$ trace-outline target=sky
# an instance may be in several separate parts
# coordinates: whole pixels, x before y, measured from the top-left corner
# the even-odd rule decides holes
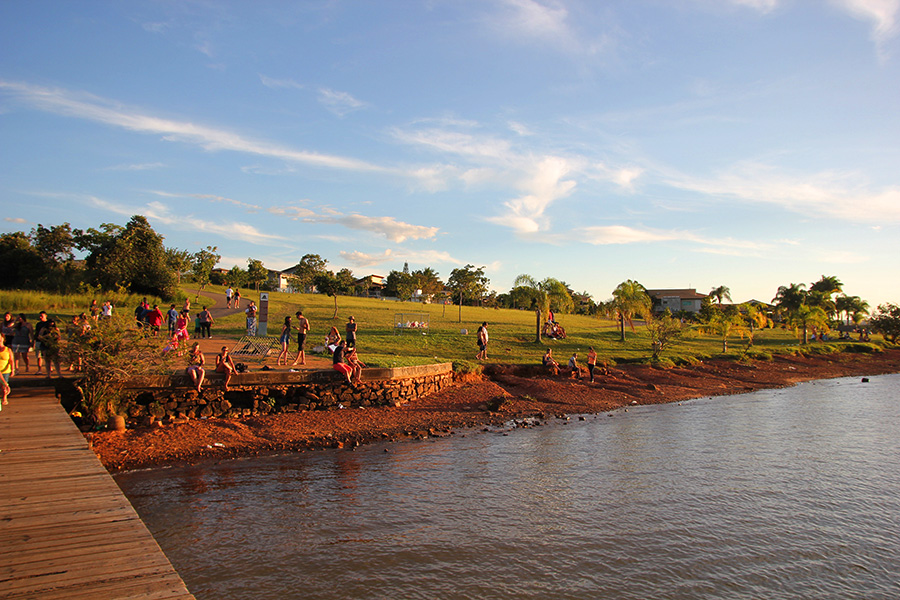
[[[216,245],[225,269],[258,258],[270,269],[287,269],[309,253],[322,255],[332,270],[348,267],[358,276],[432,267],[445,281],[455,267],[483,267],[493,290],[505,293],[519,274],[556,278],[602,302],[626,278],[652,289],[729,287],[733,301],[772,300],[779,286],[838,276],[846,292],[876,304],[900,300],[900,0],[339,0],[281,1],[152,0],[144,1],[0,1],[0,233],[68,223],[82,229],[145,215],[168,246],[194,251]]]

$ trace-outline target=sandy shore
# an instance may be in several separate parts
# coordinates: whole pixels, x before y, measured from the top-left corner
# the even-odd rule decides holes
[[[863,376],[900,372],[900,350],[893,349],[877,355],[847,354],[807,357],[776,357],[774,361],[746,363],[711,360],[697,366],[660,370],[638,365],[619,366],[596,378],[596,383],[533,375],[533,369],[504,365],[488,365],[485,376],[460,381],[454,387],[403,406],[302,412],[236,420],[219,419],[197,420],[171,426],[91,434],[92,446],[109,472],[321,448],[353,448],[372,441],[443,436],[463,429],[480,429],[530,417],[551,419],[565,415],[603,413],[635,404],[656,404],[709,396],[737,394],[765,388],[785,387],[802,381],[848,376]]]

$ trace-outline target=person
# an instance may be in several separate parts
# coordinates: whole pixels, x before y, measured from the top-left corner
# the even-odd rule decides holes
[[[147,323],[152,333],[153,337],[158,337],[160,331],[163,318],[163,314],[158,305],[154,304],[152,309],[148,312],[146,317]]]
[[[13,338],[15,333],[15,321],[10,312],[5,312],[2,327],[2,334],[4,338],[4,344],[7,348],[11,347]]]
[[[47,378],[51,378],[51,362],[55,367],[57,377],[61,377],[60,366],[60,349],[61,333],[54,320],[50,319],[38,335],[40,343],[40,349],[43,356]]]
[[[90,324],[80,319],[79,315],[74,315],[67,328],[67,337],[69,341],[69,348],[71,349],[68,371],[81,371],[84,358],[78,348],[79,343],[89,335],[90,328]]]
[[[476,360],[487,360],[487,355],[486,350],[488,342],[489,336],[488,337],[487,323],[484,321],[477,331],[477,340],[479,351],[476,355]]]
[[[233,374],[236,370],[235,364],[229,353],[227,346],[223,346],[220,353],[216,357],[216,365],[215,372],[225,374],[224,390],[228,391],[228,386]]]
[[[597,354],[593,346],[589,346],[589,351],[587,357],[587,366],[589,373],[589,379],[592,384],[594,381],[594,369],[596,365]]]
[[[170,336],[175,334],[176,330],[176,325],[179,314],[175,304],[171,304],[168,312],[167,313],[168,327],[168,331]]]
[[[326,335],[325,342],[326,347],[330,353],[333,353],[338,344],[342,341],[339,333],[336,327],[332,326],[328,334]]]
[[[576,378],[581,379],[580,369],[577,363],[577,352],[574,352],[570,358],[568,362],[568,367],[571,372],[571,378]]]
[[[12,350],[5,344],[4,336],[0,336],[0,386],[2,386],[2,404],[0,407],[8,405],[8,397],[10,390],[9,382],[10,378],[15,375],[15,361]]]
[[[91,318],[94,322],[98,322],[100,311],[100,306],[96,299],[92,299],[92,300],[89,306],[89,313]]]
[[[353,381],[354,384],[360,384],[361,376],[362,369],[367,366],[359,359],[355,345],[354,347],[348,347],[345,354],[346,362],[353,368],[352,375],[354,376]]]
[[[548,347],[545,353],[542,358],[542,364],[546,367],[552,371],[559,368],[559,364],[553,359],[552,354],[552,349]]]
[[[196,387],[196,390],[199,394],[205,376],[205,372],[203,368],[205,361],[203,354],[199,346],[199,342],[194,342],[187,356],[188,366],[186,371]]]
[[[225,293],[226,301],[226,308],[230,309],[232,305],[233,295],[234,295],[234,291],[230,286],[226,289]]]
[[[190,299],[186,297],[183,305],[182,310],[190,312],[191,304]]]
[[[343,375],[347,384],[352,386],[351,374],[353,373],[353,367],[346,362],[344,356],[345,349],[346,349],[345,343],[342,339],[335,347],[333,353],[333,369],[337,371]]]
[[[240,308],[241,294],[239,290],[240,289],[235,289],[234,296],[234,303],[233,308],[237,309]]]
[[[46,311],[41,311],[38,316],[38,320],[34,326],[34,348],[37,364],[37,372],[40,373],[42,369],[42,362],[43,356],[41,350],[41,334],[48,325],[48,317]]]
[[[23,313],[16,318],[15,333],[12,340],[12,349],[14,356],[16,370],[19,371],[19,360],[22,360],[25,366],[24,372],[28,372],[30,367],[29,362],[28,353],[33,346],[34,339],[32,326],[28,323],[25,314]]]
[[[291,316],[285,316],[279,339],[282,347],[282,349],[277,359],[276,365],[287,365],[289,342],[290,344],[290,336],[292,331]]]
[[[248,307],[245,311],[246,315],[246,328],[248,336],[257,336],[257,308],[254,301],[251,300]]]
[[[185,343],[190,340],[190,337],[187,328],[189,320],[189,312],[186,310],[182,310],[176,322],[175,331],[173,335],[173,340],[177,343],[183,342]],[[179,353],[183,353],[183,349]]]
[[[143,298],[139,305],[135,309],[134,314],[137,325],[140,328],[144,327],[147,323],[147,315],[150,311],[150,308],[146,298]]]
[[[101,308],[101,313],[100,317],[104,320],[111,319],[113,312],[113,306],[110,300],[106,300]]]
[[[308,331],[310,330],[310,326],[308,320],[303,316],[302,311],[298,311],[295,316],[298,318],[296,329],[298,330],[297,338],[298,346],[298,353],[296,358],[292,364],[293,367],[298,364],[305,365],[305,343]]]
[[[203,306],[201,311],[198,316],[200,329],[200,337],[211,338],[211,326],[214,320],[210,312],[205,305]]]
[[[350,316],[346,325],[346,345],[349,347],[355,347],[356,343],[357,325],[353,316]]]

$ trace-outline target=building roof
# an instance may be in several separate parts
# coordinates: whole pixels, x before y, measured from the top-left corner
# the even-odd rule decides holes
[[[697,292],[696,289],[691,288],[689,289],[648,289],[647,292],[649,296],[658,298],[665,297],[677,297],[683,299],[703,299],[708,297],[708,294],[702,294]]]

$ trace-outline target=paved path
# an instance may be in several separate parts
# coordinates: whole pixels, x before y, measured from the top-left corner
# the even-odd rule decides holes
[[[184,584],[128,501],[88,445],[84,437],[48,389],[17,389],[0,413],[0,599],[78,600],[155,599],[159,600],[192,599]]]

